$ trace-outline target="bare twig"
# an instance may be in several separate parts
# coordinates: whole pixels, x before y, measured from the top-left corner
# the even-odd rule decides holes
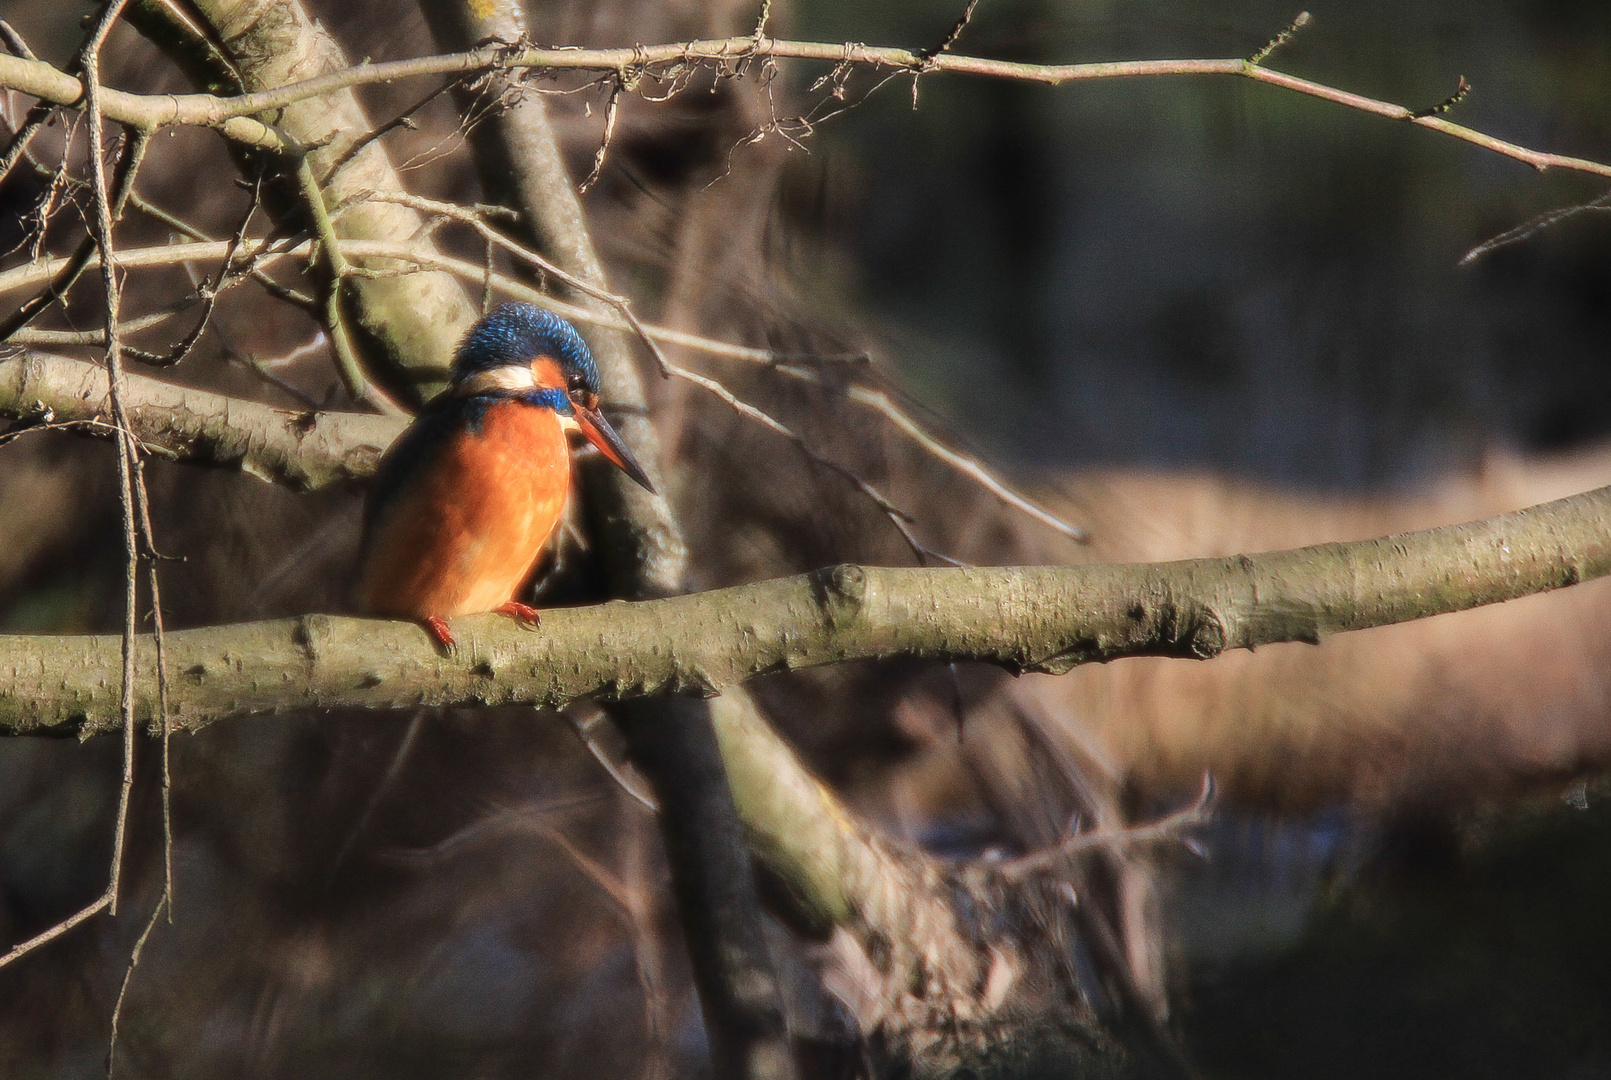
[[[1215,788],[1211,775],[1205,773],[1200,794],[1192,805],[1144,825],[1105,830],[1099,829],[1070,835],[1052,848],[1004,861],[1001,865],[1002,872],[1010,878],[1019,878],[1035,872],[1051,869],[1073,855],[1099,848],[1118,848],[1166,842],[1190,842],[1182,836],[1186,831],[1206,823],[1211,817],[1210,810]]]
[[[158,573],[158,565],[162,557],[155,544],[143,460],[136,455],[132,460],[138,525],[148,572],[148,590],[151,602],[158,690],[157,705],[161,739],[161,786],[163,833],[163,889],[159,907],[165,910],[171,924],[175,904],[172,857],[173,841],[171,794],[171,727],[168,703],[168,681],[164,627]],[[130,967],[131,972],[139,950],[138,945]]]
[[[610,90],[606,107],[604,128],[599,146],[595,154],[590,172],[578,187],[579,191],[585,193],[597,182],[601,175],[606,158],[607,152],[614,135],[618,114],[620,98],[624,90],[624,80],[618,76],[610,81]]]
[[[104,327],[96,329],[78,331],[37,329],[29,327],[16,331],[5,340],[15,345],[54,347],[95,346],[104,347],[106,340]],[[183,303],[172,304],[166,309],[122,322],[122,333],[127,335],[161,323],[173,318],[185,305],[199,298],[192,296],[183,299]]]
[[[1454,93],[1443,101],[1433,106],[1413,112],[1410,119],[1418,119],[1440,115],[1448,111],[1463,101],[1468,95],[1472,88],[1464,76],[1460,76]]]
[[[922,50],[917,54],[923,68],[927,69],[936,57],[950,52],[970,23],[979,0],[968,0],[963,11],[941,42],[929,49]]]
[[[324,315],[337,371],[353,401],[361,402],[367,399],[367,387],[361,364],[351,339],[342,305],[341,294],[350,271],[325,203],[323,192],[305,155],[298,164],[296,172],[299,190],[319,243],[319,247],[328,275],[328,281]]]
[[[1246,61],[1249,66],[1256,67],[1292,39],[1295,34],[1309,24],[1312,17],[1308,11],[1301,11],[1287,27],[1263,46]]]
[[[25,41],[7,21],[0,19],[0,41],[3,41],[5,48],[13,55],[26,60],[33,60],[37,58]]]
[[[4,180],[18,161],[26,156],[31,140],[44,126],[57,107],[44,102],[36,102],[30,109],[14,133],[4,152],[0,154],[0,181]]]
[[[271,126],[253,118],[296,102],[361,86],[423,76],[466,75],[508,67],[548,71],[643,72],[700,65],[728,71],[744,60],[792,59],[839,62],[902,74],[914,71],[940,72],[1059,85],[1077,81],[1145,77],[1233,76],[1245,78],[1394,120],[1408,121],[1543,170],[1554,168],[1611,176],[1611,164],[1533,150],[1430,115],[1420,116],[1406,107],[1274,71],[1243,58],[1120,61],[1059,65],[1033,64],[945,54],[924,61],[922,53],[908,49],[741,37],[612,49],[531,48],[516,53],[502,47],[357,66],[278,87],[230,97],[196,94],[147,96],[107,91],[102,109],[110,120],[148,130],[177,125],[213,127],[236,142],[284,153],[299,149]],[[84,95],[81,81],[40,61],[0,56],[0,84],[61,106],[75,106]]]
[[[1530,238],[1534,235],[1566,219],[1586,211],[1611,209],[1611,190],[1589,202],[1545,212],[1478,245],[1466,253],[1460,261],[1460,265],[1465,265],[1492,251]]]
[[[256,263],[265,249],[260,247],[249,262],[246,272],[273,296],[316,316],[322,315],[323,307],[316,298],[286,286],[270,277]],[[130,205],[135,209],[166,225],[177,233],[198,242],[213,242],[214,238],[204,233],[182,219],[146,201],[136,192],[131,192]]]
[[[164,913],[168,913],[168,922],[172,922],[170,902],[172,893],[165,889],[132,951],[112,1012],[106,1064],[107,1080],[112,1080],[115,1062],[115,1052],[121,1015],[128,990],[147,941]]]
[[[111,902],[111,894],[103,893],[98,899],[68,918],[56,924],[32,938],[20,943],[0,957],[0,968],[34,949],[55,939],[82,922],[106,909]]]
[[[808,460],[842,477],[884,514],[924,566],[931,560],[962,567],[962,562],[928,547],[917,538],[911,527],[915,519],[852,469],[820,454],[801,436],[762,410],[739,398],[718,381],[666,362],[663,367],[669,374],[700,387],[743,416],[756,422],[792,443]]]
[[[651,813],[659,813],[659,808],[654,799],[642,790],[638,783],[628,776],[626,770],[607,753],[597,740],[596,731],[600,723],[607,723],[609,718],[602,708],[591,702],[579,702],[564,710],[563,714],[583,744],[608,775],[625,794]]]
[[[68,292],[87,266],[99,243],[92,228],[71,256],[45,289],[21,305],[0,324],[0,340],[9,340],[15,331],[26,326],[54,303],[65,303]],[[144,133],[136,132],[125,138],[114,175],[111,220],[115,222],[120,218],[124,203],[144,155],[147,139]],[[99,125],[92,125],[91,140],[91,158],[99,157],[100,149],[93,141]],[[64,162],[62,173],[67,170]]]
[[[387,122],[376,126],[354,142],[331,164],[326,174],[327,183],[369,146],[393,131],[402,128],[414,130],[417,126],[414,120],[415,115],[443,94],[453,89],[459,80],[449,80],[440,85]]]
[[[118,325],[120,290],[113,248],[113,207],[102,154],[102,116],[99,74],[99,49],[127,0],[111,0],[104,7],[82,55],[89,137],[89,164],[95,207],[95,229],[105,301],[106,349],[111,417],[117,431],[120,501],[126,565],[125,608],[122,650],[122,685],[120,711],[124,732],[124,772],[116,822],[108,893],[108,913],[117,915],[122,858],[125,846],[128,809],[134,781],[135,711],[135,648],[139,558],[133,463],[138,452],[123,408],[121,350]]]
[[[848,384],[844,389],[846,399],[880,413],[924,451],[949,465],[979,484],[1004,504],[1025,514],[1080,544],[1090,543],[1089,533],[1079,527],[1067,522],[1011,488],[988,470],[980,461],[950,448],[921,427],[914,419],[894,403],[886,392],[857,384]],[[821,385],[831,385],[816,371],[800,366],[779,364],[776,369],[785,374]]]

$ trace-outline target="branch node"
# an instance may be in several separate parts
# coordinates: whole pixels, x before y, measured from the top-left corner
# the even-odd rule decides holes
[[[853,564],[841,564],[818,571],[813,576],[813,592],[831,628],[841,628],[860,615],[865,605],[867,590],[867,574],[863,567]]]
[[[917,52],[914,67],[917,71],[924,72],[931,70],[935,65],[936,58],[952,49],[970,23],[979,0],[970,0],[963,11],[941,42],[934,46]]]
[[[1223,653],[1227,646],[1229,636],[1225,625],[1218,612],[1211,608],[1203,611],[1203,617],[1196,622],[1189,640],[1190,655],[1199,659],[1212,659]]]

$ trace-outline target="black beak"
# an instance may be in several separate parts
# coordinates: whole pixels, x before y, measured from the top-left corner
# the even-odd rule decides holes
[[[657,493],[644,470],[617,433],[597,408],[590,408],[573,400],[573,408],[576,420],[583,434],[604,456],[636,482],[651,493]]]

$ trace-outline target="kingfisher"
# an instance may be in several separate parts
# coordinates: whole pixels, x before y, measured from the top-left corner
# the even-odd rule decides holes
[[[655,490],[646,473],[599,410],[600,378],[591,352],[575,327],[554,312],[526,303],[507,303],[493,310],[474,325],[454,356],[448,389],[430,401],[381,459],[366,501],[357,599],[369,614],[418,621],[447,653],[456,648],[447,620],[460,615],[498,611],[534,627],[539,611],[518,599],[562,517],[571,482],[570,434],[577,433],[646,490]]]

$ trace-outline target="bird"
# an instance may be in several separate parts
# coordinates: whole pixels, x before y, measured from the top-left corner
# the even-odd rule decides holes
[[[365,503],[356,592],[358,605],[369,615],[416,621],[448,655],[457,649],[447,619],[466,614],[499,612],[536,627],[539,612],[518,598],[562,517],[572,478],[569,434],[578,434],[647,491],[656,492],[646,472],[599,410],[600,376],[590,350],[574,326],[556,313],[528,303],[514,302],[492,309],[471,328],[453,357],[448,388],[428,402],[380,460]]]

